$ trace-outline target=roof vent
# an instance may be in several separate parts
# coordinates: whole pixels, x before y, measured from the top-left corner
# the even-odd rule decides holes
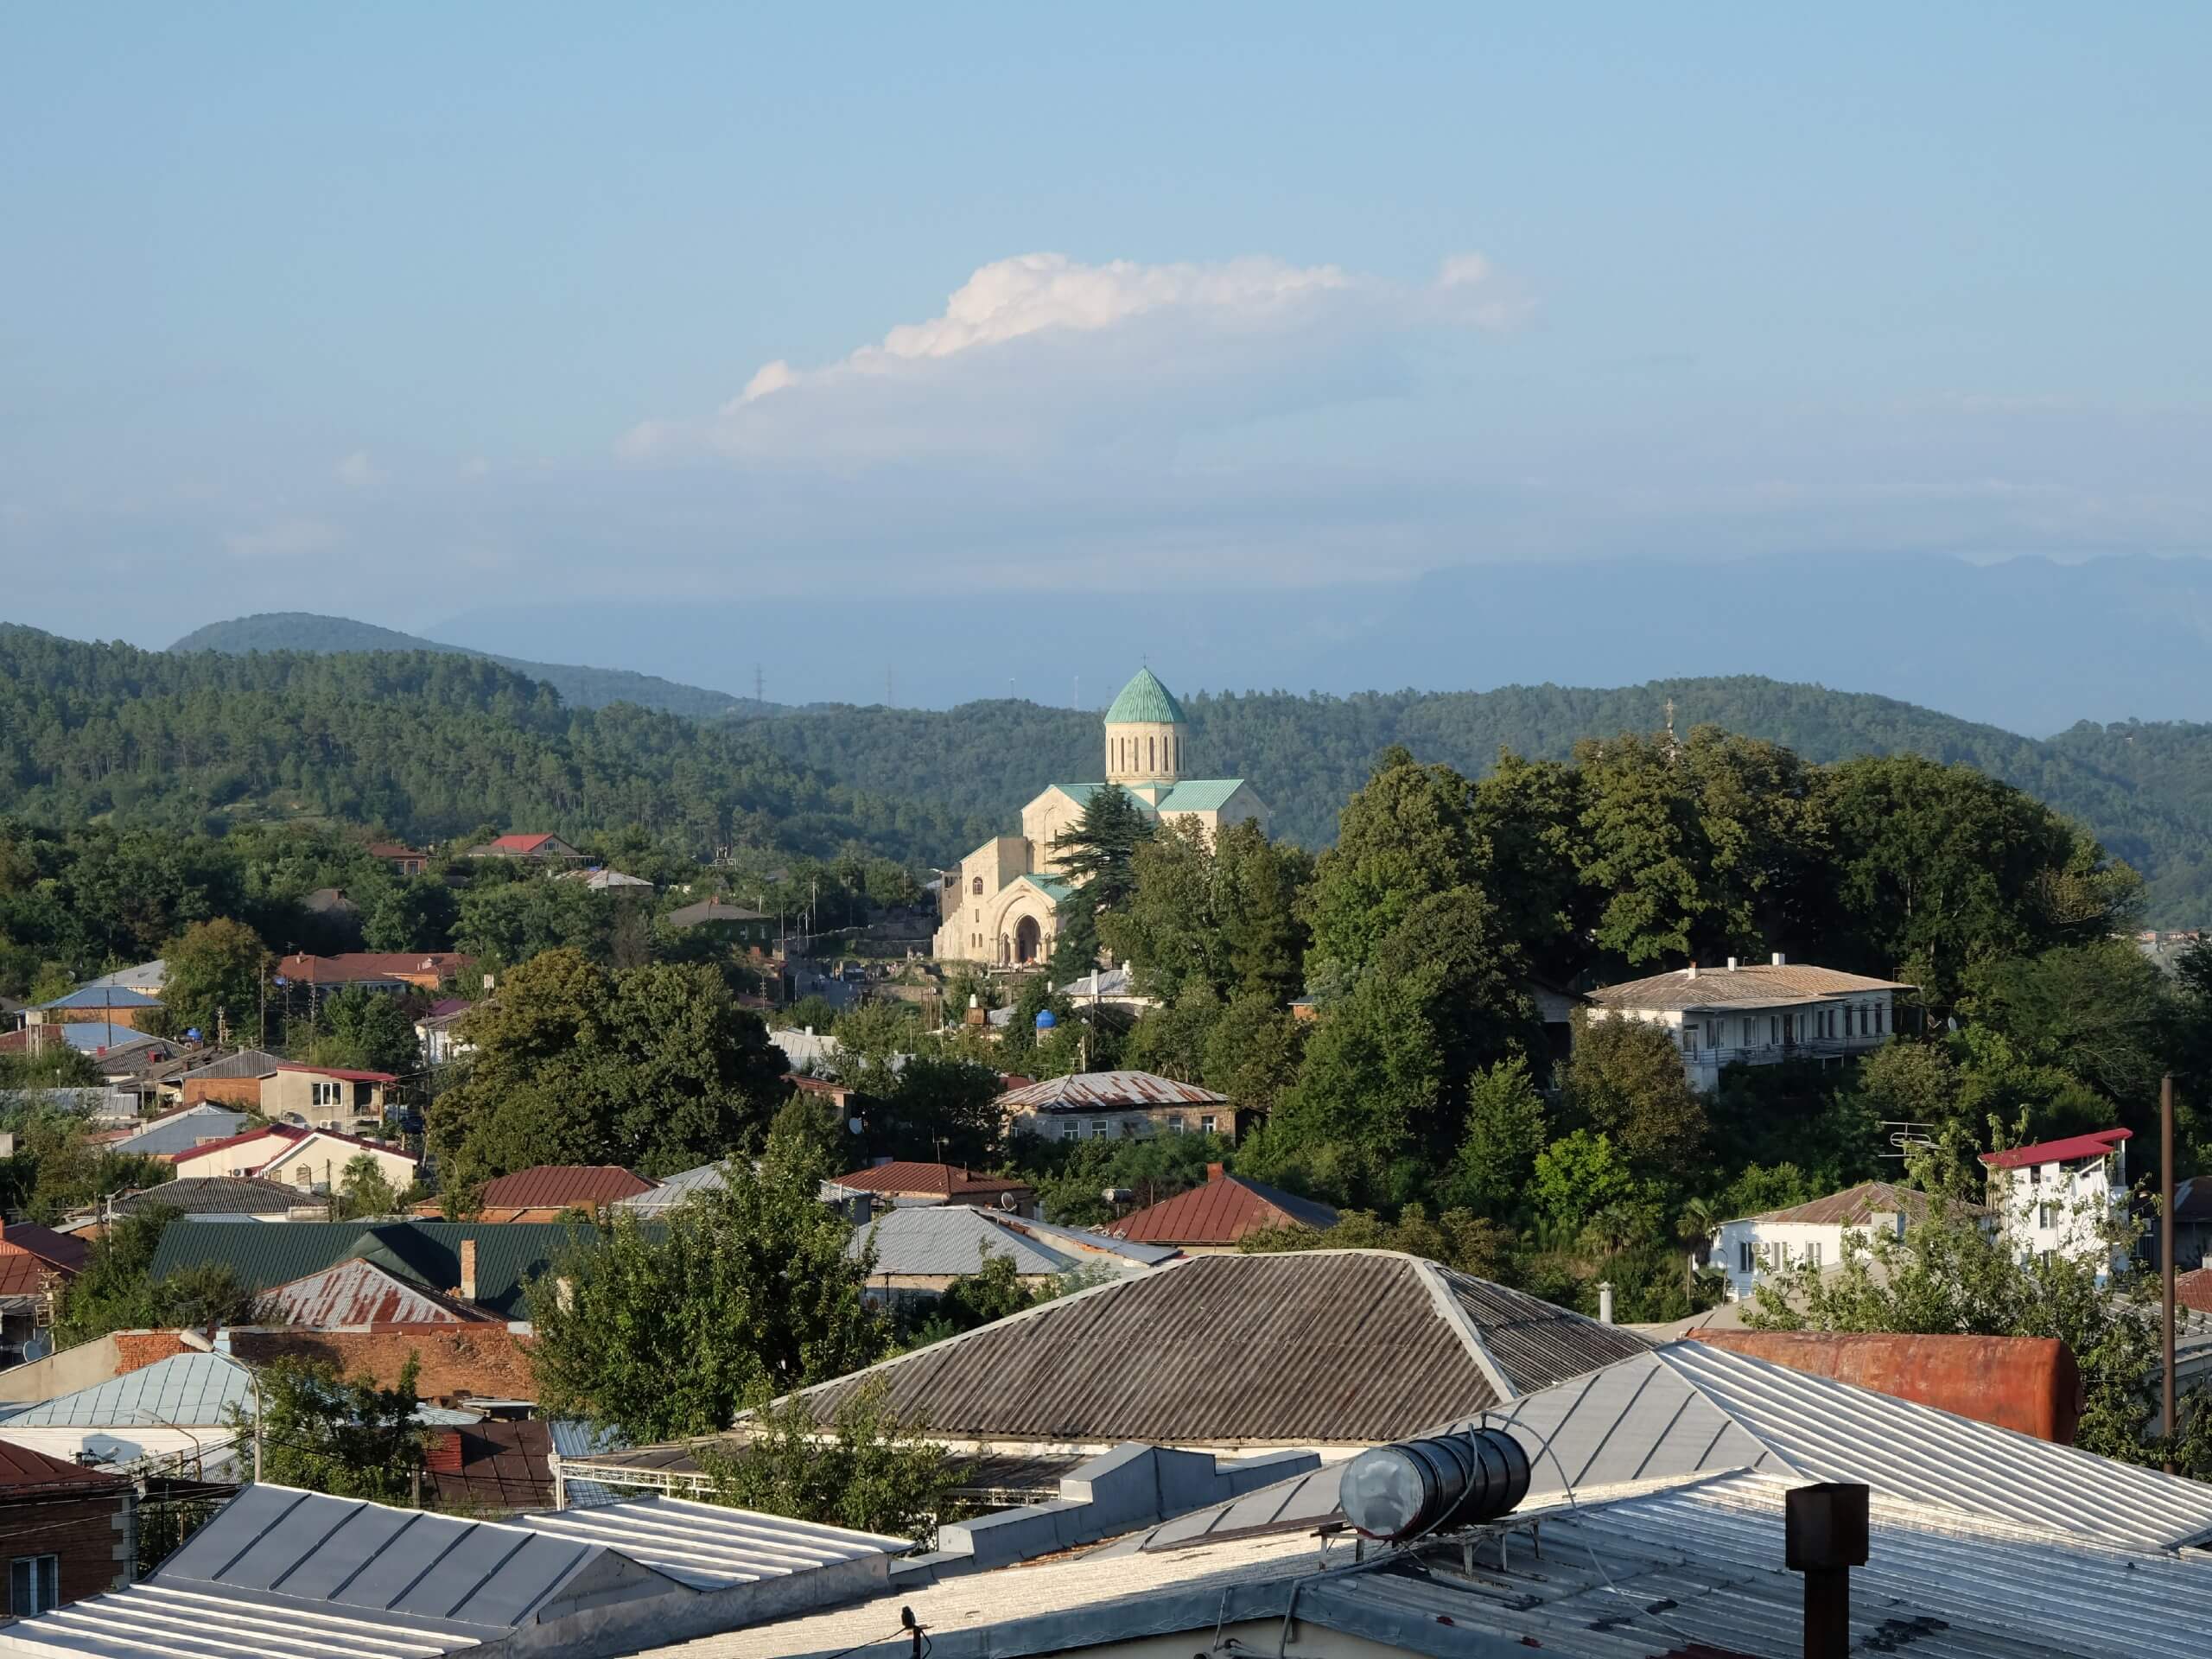
[[[1738,958],[1732,956],[1726,958],[1726,970],[1732,973],[1738,969]]]
[[[1351,1459],[1342,1478],[1338,1502],[1353,1527],[1368,1535],[1395,1541],[1423,1534],[1479,1524],[1510,1512],[1527,1496],[1532,1471],[1526,1452],[1511,1434],[1500,1429],[1480,1429],[1373,1447]]]
[[[1693,963],[1682,970],[1682,975],[1686,979],[1695,980],[1698,976],[1698,965]]]
[[[1773,953],[1770,957],[1770,965],[1777,968],[1786,966],[1786,957],[1784,953],[1777,951]]]

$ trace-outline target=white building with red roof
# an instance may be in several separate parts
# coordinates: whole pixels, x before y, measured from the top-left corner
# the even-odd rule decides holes
[[[2058,1255],[2101,1262],[2100,1277],[2126,1260],[2126,1244],[2113,1242],[2113,1231],[2129,1212],[2124,1147],[2133,1131],[2117,1128],[1983,1154],[1989,1207],[2000,1217],[2009,1243],[2022,1262]]]
[[[385,1181],[400,1192],[412,1185],[419,1172],[419,1160],[402,1147],[328,1130],[270,1125],[196,1147],[171,1158],[178,1179],[194,1177],[251,1177],[283,1183],[307,1192],[323,1192],[343,1182],[345,1166],[357,1155],[371,1155]]]

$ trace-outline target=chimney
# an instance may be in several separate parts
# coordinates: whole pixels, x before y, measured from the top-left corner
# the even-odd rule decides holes
[[[474,1238],[462,1240],[459,1248],[460,1270],[460,1294],[462,1299],[474,1301],[477,1294],[477,1242]]]
[[[1738,969],[1738,958],[1733,956],[1726,957],[1726,970],[1732,973]]]
[[[1784,953],[1777,951],[1771,954],[1770,960],[1770,965],[1777,968],[1786,965],[1786,957]]]
[[[1698,964],[1693,963],[1683,970],[1683,976],[1686,979],[1695,980],[1699,975]]]
[[[1217,1183],[1224,1179],[1225,1172],[1224,1165],[1219,1162],[1211,1162],[1206,1165],[1205,1178],[1208,1184]]]
[[[1869,1489],[1866,1484],[1828,1483],[1791,1489],[1785,1494],[1785,1560],[1787,1568],[1805,1575],[1803,1650],[1806,1659],[1844,1659],[1849,1649],[1849,1568],[1866,1564],[1869,1554]]]
[[[1614,1287],[1611,1281],[1601,1281],[1599,1287],[1599,1311],[1598,1317],[1600,1323],[1610,1325],[1614,1323]]]

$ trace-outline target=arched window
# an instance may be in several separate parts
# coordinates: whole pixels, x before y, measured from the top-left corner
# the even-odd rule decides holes
[[[1156,771],[1157,766],[1154,751],[1156,740],[1148,736],[1147,740],[1147,768],[1148,772]]]
[[[972,895],[976,896],[982,896],[984,892],[984,883],[982,878],[977,876],[972,880]]]

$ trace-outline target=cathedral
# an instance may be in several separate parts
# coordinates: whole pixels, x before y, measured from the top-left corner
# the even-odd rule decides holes
[[[1052,952],[1059,915],[1076,889],[1059,875],[1052,843],[1076,823],[1093,792],[1108,785],[1119,785],[1145,810],[1164,824],[1192,820],[1211,830],[1249,819],[1266,829],[1268,810],[1243,779],[1205,779],[1185,777],[1187,726],[1183,712],[1164,683],[1146,667],[1125,686],[1107,712],[1104,722],[1104,782],[1050,784],[1022,810],[1020,834],[994,837],[964,858],[956,878],[948,877],[934,948],[938,959],[1004,966],[1042,963]]]

